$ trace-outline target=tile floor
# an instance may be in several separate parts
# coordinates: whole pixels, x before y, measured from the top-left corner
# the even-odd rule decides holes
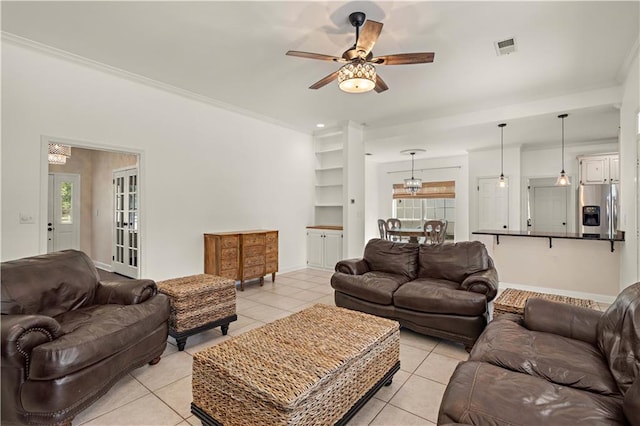
[[[200,421],[190,413],[191,393],[191,370],[193,353],[226,340],[229,336],[222,336],[219,328],[204,332],[189,338],[184,351],[179,353],[173,339],[169,337],[169,343],[160,363],[154,366],[146,366],[134,371],[119,382],[105,395],[73,420],[73,425],[201,425]],[[401,369],[395,376],[391,386],[382,388],[357,414],[348,425],[430,425],[436,423],[439,405],[447,383],[458,362],[467,359],[467,354],[461,345],[411,332],[402,329],[400,347]],[[245,292],[237,292],[237,306],[238,320],[230,324],[229,335],[233,336],[303,309],[315,303],[334,304],[333,291],[329,283],[331,272],[307,269],[278,275],[275,284],[267,277],[262,288],[257,281],[245,283]]]

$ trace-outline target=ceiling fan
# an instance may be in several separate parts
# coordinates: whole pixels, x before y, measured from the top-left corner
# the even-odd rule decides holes
[[[373,57],[372,49],[381,33],[383,24],[372,20],[365,20],[366,16],[364,12],[354,12],[349,15],[349,20],[356,30],[356,41],[354,45],[343,53],[341,57],[314,53],[289,50],[286,55],[341,63],[345,64],[338,70],[328,75],[308,88],[313,89],[318,89],[337,79],[341,90],[351,93],[362,93],[374,89],[378,93],[385,91],[389,88],[382,78],[376,73],[376,68],[371,64],[380,65],[396,65],[429,63],[433,62],[435,53],[430,52],[393,54]]]

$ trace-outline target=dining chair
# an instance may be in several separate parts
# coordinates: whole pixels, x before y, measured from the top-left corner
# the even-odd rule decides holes
[[[400,220],[396,218],[390,218],[386,220],[387,229],[390,230],[397,230],[401,229],[402,225]],[[401,241],[403,237],[399,236],[392,236],[390,235],[388,239],[392,240],[393,241]]]
[[[387,233],[387,225],[386,221],[382,219],[378,219],[378,227],[381,239],[389,239],[389,235]]]
[[[424,244],[440,244],[444,242],[446,235],[447,221],[443,219],[444,220],[429,220],[425,222],[424,227],[424,233],[425,237]]]

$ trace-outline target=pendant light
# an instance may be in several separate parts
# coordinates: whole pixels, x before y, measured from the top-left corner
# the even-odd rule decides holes
[[[503,143],[503,135],[504,127],[508,124],[504,123],[500,123],[502,124],[498,124],[498,126],[501,130],[501,173],[498,181],[498,185],[501,189],[502,188],[506,187],[506,181],[503,172],[503,156],[504,152]]]
[[[556,182],[556,186],[567,186],[571,184],[569,177],[566,174],[564,168],[564,119],[569,115],[565,113],[558,116],[562,121],[562,169],[560,174]]]
[[[417,152],[424,152],[424,149],[410,149],[412,150],[407,150],[400,152],[405,154],[407,153],[411,155],[412,166],[411,171],[411,179],[404,179],[404,188],[406,192],[412,195],[416,195],[422,188],[422,183],[421,179],[414,178],[414,157]]]

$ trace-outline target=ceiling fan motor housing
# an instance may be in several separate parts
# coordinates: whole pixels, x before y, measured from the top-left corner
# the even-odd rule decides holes
[[[357,28],[363,25],[365,21],[366,17],[365,13],[361,12],[354,12],[349,15],[349,20],[352,26],[356,27]]]

